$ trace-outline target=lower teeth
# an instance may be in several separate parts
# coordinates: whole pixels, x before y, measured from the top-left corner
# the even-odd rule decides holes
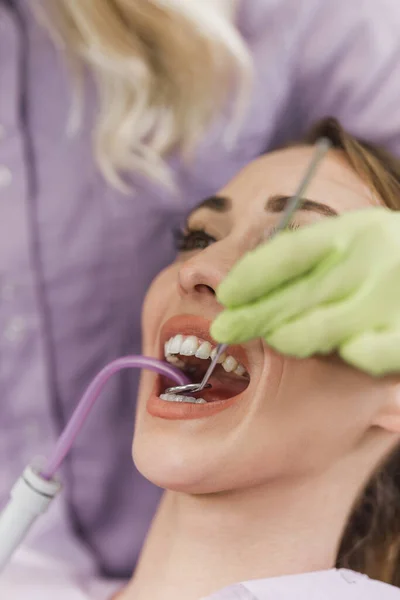
[[[162,394],[159,396],[161,400],[171,402],[190,403],[195,404],[206,404],[206,401],[202,398],[198,398],[173,394]]]

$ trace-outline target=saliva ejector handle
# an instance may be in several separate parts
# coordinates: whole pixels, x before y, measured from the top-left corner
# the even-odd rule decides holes
[[[4,569],[14,553],[24,539],[37,518],[46,511],[49,505],[61,488],[60,483],[54,479],[48,480],[44,479],[33,465],[26,467],[26,468],[11,490],[10,499],[8,503],[0,514],[0,572]]]

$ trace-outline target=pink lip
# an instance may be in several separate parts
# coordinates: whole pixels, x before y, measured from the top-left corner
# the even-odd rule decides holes
[[[214,415],[228,409],[242,399],[244,392],[235,396],[230,399],[217,401],[206,404],[185,404],[171,403],[161,400],[158,396],[161,392],[161,378],[157,376],[152,392],[147,402],[147,412],[151,415],[155,417],[171,420],[183,420],[203,418]],[[216,344],[215,340],[210,336],[209,329],[211,321],[204,318],[188,314],[173,317],[166,322],[161,329],[160,336],[159,358],[164,358],[164,345],[166,341],[178,333],[189,335],[195,335],[200,338],[211,343]],[[249,370],[249,364],[247,354],[241,346],[229,346],[229,353],[240,362]]]

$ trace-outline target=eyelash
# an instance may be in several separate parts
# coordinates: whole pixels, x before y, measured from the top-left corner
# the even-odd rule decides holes
[[[293,231],[299,229],[300,225],[292,222],[288,224],[285,229]],[[270,239],[277,231],[277,229],[276,227],[274,228],[268,232],[268,237],[267,235],[266,240]]]
[[[216,242],[217,240],[203,229],[189,229],[174,231],[174,235],[175,249],[179,252],[186,252],[205,249],[211,244]],[[295,230],[299,228],[299,225],[295,223],[291,223],[285,228],[289,230]],[[268,240],[276,231],[276,227],[270,231],[265,239]]]
[[[215,238],[207,233],[204,229],[191,229],[189,227],[186,231],[179,230],[174,232],[175,247],[177,251],[182,252],[205,249],[212,243],[216,242]]]

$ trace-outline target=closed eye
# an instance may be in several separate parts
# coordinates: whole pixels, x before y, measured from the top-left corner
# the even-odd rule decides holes
[[[188,252],[198,250],[202,250],[206,248],[217,241],[215,237],[207,233],[205,229],[199,228],[192,229],[188,227],[184,230],[178,230],[174,231],[174,239],[175,249],[179,252]],[[269,239],[277,232],[276,228],[273,228],[266,233],[265,240]],[[293,230],[299,229],[300,225],[292,222],[288,225],[286,229]]]
[[[266,232],[265,235],[265,241],[269,240],[272,237],[277,233],[277,227],[274,227]],[[299,224],[294,222],[290,222],[286,227],[285,230],[296,230],[300,228]]]
[[[174,233],[175,247],[178,252],[185,252],[205,249],[212,243],[216,242],[216,238],[210,235],[203,229],[191,229],[189,228],[183,231],[179,230]]]

